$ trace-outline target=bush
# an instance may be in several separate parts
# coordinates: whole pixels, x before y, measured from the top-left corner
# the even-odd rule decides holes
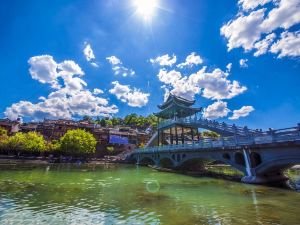
[[[7,130],[2,127],[0,127],[0,137],[5,136],[7,136]]]
[[[97,141],[96,140],[92,134],[84,130],[78,129],[74,130],[69,130],[60,140],[60,150],[65,153],[69,155],[86,155],[95,153]]]
[[[11,150],[19,152],[24,152],[37,153],[44,152],[46,149],[46,145],[43,136],[35,132],[29,132],[27,133],[16,133],[15,135],[8,137],[6,141],[4,142],[4,146],[7,150]]]
[[[0,127],[0,151],[2,152],[5,148],[5,144],[8,138],[7,134],[7,130],[3,129],[5,128]]]
[[[46,151],[50,153],[58,152],[60,149],[60,142],[58,140],[54,140],[51,142],[47,142],[46,145]]]

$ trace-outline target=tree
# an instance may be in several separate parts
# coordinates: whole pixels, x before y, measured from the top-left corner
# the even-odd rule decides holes
[[[122,119],[120,118],[112,118],[111,121],[113,126],[120,125],[122,124]]]
[[[104,118],[102,118],[100,122],[101,127],[106,127],[106,122]]]
[[[7,130],[2,127],[0,127],[0,137],[3,136],[7,136]]]
[[[108,119],[109,120],[105,120],[106,127],[107,126],[112,126],[113,125],[112,121]]]
[[[203,137],[211,138],[215,139],[219,137],[220,135],[218,133],[211,131],[203,131],[202,134]]]
[[[94,119],[91,119],[93,118],[87,115],[84,115],[83,117],[83,121],[93,122],[91,121]]]
[[[0,150],[4,149],[5,145],[5,144],[8,138],[7,131],[7,130],[1,127],[0,128]]]
[[[19,132],[14,135],[9,137],[4,144],[4,148],[8,149],[9,150],[13,150],[18,151],[22,150],[24,146],[25,140],[26,139],[24,133],[19,133]]]
[[[47,142],[46,145],[46,151],[52,153],[50,152],[55,152],[59,150],[60,150],[60,144],[59,140],[52,140],[51,142]]]
[[[133,127],[137,126],[138,118],[137,114],[133,113],[134,114],[130,114],[125,117],[124,120],[125,125],[131,126],[135,126]]]
[[[35,153],[42,152],[46,150],[46,144],[43,136],[35,132],[21,133],[19,132],[14,135],[9,137],[8,138],[4,144],[4,148],[8,149],[9,150],[13,150],[19,152],[28,152]]]
[[[84,130],[78,129],[74,130],[69,130],[60,140],[60,149],[65,153],[72,155],[83,155],[95,153],[97,141],[96,140],[92,134]]]
[[[25,138],[24,146],[23,147],[25,151],[34,152],[42,152],[46,150],[46,144],[43,136],[36,132],[29,132],[24,134]]]

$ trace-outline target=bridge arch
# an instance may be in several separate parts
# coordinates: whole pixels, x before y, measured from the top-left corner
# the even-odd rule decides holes
[[[155,161],[150,157],[146,156],[147,157],[142,157],[139,162],[139,164],[144,165],[155,165]]]
[[[269,160],[262,163],[258,166],[255,169],[256,174],[264,174],[278,172],[282,172],[287,169],[295,165],[300,164],[300,157],[297,157],[293,158],[285,158]]]
[[[241,166],[245,167],[246,164],[245,159],[243,153],[239,152],[236,152],[234,155],[234,163],[235,163]]]
[[[250,165],[251,163],[251,168],[255,168],[256,167],[262,163],[262,159],[260,154],[256,152],[251,152],[249,156],[250,158],[250,163],[251,161]]]
[[[175,163],[174,162],[171,158],[165,157],[163,158],[161,158],[159,162],[160,167],[167,168],[173,168],[175,167]]]
[[[200,171],[204,169],[205,165],[206,164],[210,161],[212,160],[198,157],[196,158],[186,158],[188,159],[183,158],[183,159],[180,163],[178,167],[180,169],[191,171]]]

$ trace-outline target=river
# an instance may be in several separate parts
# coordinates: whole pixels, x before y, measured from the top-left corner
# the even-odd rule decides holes
[[[300,193],[290,190],[271,187],[250,185],[219,179],[183,175],[156,171],[150,168],[127,165],[108,164],[104,165],[83,165],[79,166],[73,165],[61,165],[25,166],[2,166],[0,174],[0,224],[81,224],[166,224],[175,225],[204,224],[292,224],[298,225],[300,221]]]

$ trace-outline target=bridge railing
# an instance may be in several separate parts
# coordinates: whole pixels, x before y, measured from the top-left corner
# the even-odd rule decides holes
[[[220,122],[199,118],[193,117],[195,118],[176,118],[163,121],[158,125],[158,128],[163,128],[171,125],[175,123],[179,123],[193,125],[201,127],[228,133],[233,134],[244,136],[248,136],[251,134],[256,134],[262,132],[259,130],[253,130],[246,127],[240,127],[233,124],[234,125],[227,124],[223,122],[224,123],[218,123]]]
[[[188,143],[176,145],[169,145],[150,147],[140,149],[136,149],[135,152],[142,152],[167,151],[182,150],[180,149],[191,150],[208,149],[232,147],[238,147],[249,146],[257,144],[265,144],[285,142],[294,141],[300,141],[300,132],[298,128],[290,128],[286,129],[282,129],[278,132],[274,131],[263,132],[260,136],[251,136],[253,137],[246,136],[240,137],[242,136],[221,137],[217,139],[205,138],[199,141],[195,141],[191,143]]]

